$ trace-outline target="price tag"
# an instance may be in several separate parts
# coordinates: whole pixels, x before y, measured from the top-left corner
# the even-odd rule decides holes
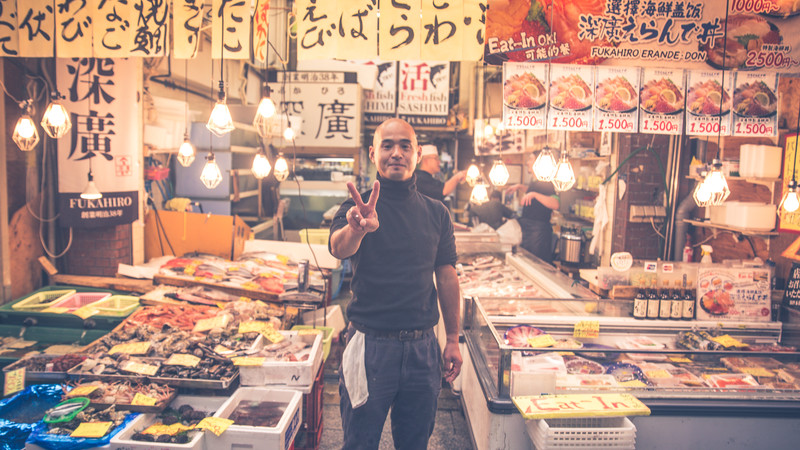
[[[225,355],[229,354],[233,352],[234,351],[220,344],[214,348],[214,352],[221,355]]]
[[[626,393],[608,394],[600,393],[584,394],[549,395],[527,396],[513,396],[512,401],[525,419],[577,417],[589,417],[598,416],[602,417],[619,416],[650,415],[650,409],[643,403],[635,397]]]
[[[593,320],[583,320],[576,323],[574,327],[573,337],[578,338],[597,338],[599,335],[599,321]]]
[[[180,423],[181,422],[177,422],[171,425],[165,425],[162,423],[157,423],[150,426],[141,432],[142,434],[162,435],[166,434],[167,435],[173,436],[179,433],[195,429],[195,427],[191,426],[187,426]]]
[[[129,342],[131,343],[120,344],[116,345],[109,350],[108,354],[123,353],[134,355],[138,355],[145,354],[149,351],[150,347],[150,342]]]
[[[681,363],[690,363],[693,361],[689,359],[690,358],[675,356],[671,356],[667,358],[672,362]]]
[[[69,308],[61,307],[49,307],[47,308],[42,310],[41,312],[48,313],[61,314],[66,313],[70,311]]]
[[[196,427],[196,428],[208,430],[214,433],[215,435],[220,436],[228,427],[234,423],[233,420],[216,417],[205,417]]]
[[[131,402],[132,405],[151,406],[155,405],[157,403],[157,399],[152,397],[147,396],[140,393],[136,393],[133,398]]]
[[[229,322],[230,316],[227,314],[221,314],[214,317],[198,320],[194,328],[193,327],[193,332],[202,332],[217,328],[225,328]]]
[[[246,289],[256,290],[260,288],[260,284],[259,286],[257,283],[250,281],[242,283],[242,287]]]
[[[76,387],[67,393],[67,397],[87,397],[96,390],[98,389],[99,385],[82,385]]]
[[[660,369],[659,370],[645,371],[645,375],[649,378],[671,378],[671,375],[666,370]]]
[[[747,347],[747,345],[736,339],[727,334],[720,336],[711,338],[713,341],[718,343],[722,345],[727,348],[734,347]]]
[[[272,324],[268,324],[268,326],[261,332],[264,337],[273,343],[278,343],[284,340],[285,336],[278,331],[273,328]]]
[[[4,383],[4,397],[9,395],[23,390],[25,386],[25,368],[24,367],[11,371],[5,372]]]
[[[265,361],[265,357],[235,357],[231,359],[234,365],[239,366],[261,366]]]
[[[528,338],[527,341],[530,346],[534,348],[543,348],[550,347],[555,345],[555,339],[551,335],[547,334],[543,334],[534,337]]]
[[[647,387],[647,385],[643,382],[639,380],[633,379],[635,380],[631,380],[619,383],[620,386],[629,387]]]
[[[130,361],[121,368],[122,370],[134,373],[145,375],[152,376],[156,374],[159,368],[158,366],[152,365],[131,361]]]
[[[89,422],[81,423],[70,436],[72,437],[91,438],[100,438],[106,435],[113,424],[113,422]]]
[[[240,334],[244,334],[252,332],[256,332],[261,333],[264,328],[267,324],[265,322],[255,321],[250,321],[246,322],[240,322],[238,331]]]
[[[178,365],[190,367],[196,367],[202,359],[193,355],[187,354],[172,354],[168,360],[163,364],[168,365]]]
[[[98,313],[97,309],[92,308],[90,304],[86,306],[82,307],[75,310],[71,313],[85,320],[86,319]]]
[[[774,377],[776,374],[764,368],[760,367],[745,367],[743,368],[739,368],[740,371],[744,373],[749,374],[756,377]]]

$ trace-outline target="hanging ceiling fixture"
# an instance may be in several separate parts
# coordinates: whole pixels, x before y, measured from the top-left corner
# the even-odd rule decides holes
[[[796,211],[800,208],[800,199],[798,196],[798,184],[796,180],[796,167],[797,161],[798,143],[800,143],[800,105],[798,108],[798,121],[797,125],[798,129],[798,133],[795,138],[795,145],[792,169],[792,178],[787,187],[787,191],[781,200],[778,207],[778,214],[788,213],[792,213]]]
[[[219,85],[218,100],[212,111],[206,126],[216,136],[221,137],[235,129],[229,108],[226,103],[226,95],[224,87],[224,34],[225,30],[224,23],[224,14],[223,12],[221,27],[220,58],[220,78]]]
[[[276,107],[273,101],[270,97],[270,89],[266,81],[263,84],[263,95],[258,105],[256,114],[253,121],[253,124],[261,138],[266,138],[270,136],[270,128],[269,119],[275,115]]]
[[[538,180],[543,181],[552,181],[556,173],[557,163],[549,147],[546,145],[540,152],[533,163],[531,169]]]
[[[72,125],[69,114],[64,106],[59,101],[61,97],[58,92],[53,92],[51,96],[51,101],[46,109],[40,124],[48,135],[52,138],[57,139],[63,137],[71,129]]]
[[[196,151],[189,138],[188,102],[188,58],[185,63],[185,80],[184,84],[185,104],[185,129],[184,140],[179,149],[177,158],[179,163],[184,167],[190,166],[195,159]]]
[[[699,180],[698,180],[692,195],[695,202],[698,207],[704,207],[709,206],[711,198],[711,192],[707,187],[705,175]]]
[[[206,163],[203,168],[200,177],[201,182],[209,189],[214,189],[222,182],[222,173],[217,163],[216,163],[213,151],[210,151],[206,159]]]
[[[20,103],[20,108],[24,110],[23,114],[17,121],[11,138],[22,151],[32,151],[39,142],[39,135],[32,117],[32,100],[28,99]]]
[[[251,171],[257,179],[262,179],[269,175],[271,169],[271,165],[263,149],[255,155],[252,165]]]
[[[478,205],[483,204],[489,201],[488,190],[488,186],[481,175],[480,178],[473,187],[470,197],[470,203]]]
[[[281,151],[278,156],[278,157],[275,163],[274,172],[275,177],[280,183],[288,178],[289,172],[288,164]]]
[[[90,157],[89,162],[89,168],[87,185],[80,195],[80,198],[90,200],[96,200],[102,198],[102,194],[99,190],[94,182],[93,177],[91,159]]]
[[[552,181],[556,191],[561,192],[569,190],[575,184],[576,180],[573,168],[567,157],[566,152],[562,152],[559,162],[555,170],[555,174]]]
[[[293,141],[294,140],[296,135],[293,128],[292,129],[291,124],[289,124],[285,129],[283,133],[283,135],[284,139],[288,141]]]
[[[474,187],[481,175],[481,172],[477,165],[473,159],[470,165],[467,170],[466,174],[465,179],[469,186]]]
[[[510,176],[507,168],[502,159],[502,155],[500,155],[498,159],[493,162],[492,168],[489,173],[489,178],[493,186],[497,187],[501,187],[506,185],[508,181]]]

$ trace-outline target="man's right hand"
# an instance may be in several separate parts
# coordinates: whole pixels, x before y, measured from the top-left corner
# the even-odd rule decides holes
[[[380,187],[380,183],[376,180],[373,185],[373,189],[367,203],[364,203],[358,191],[353,182],[348,182],[347,186],[351,196],[356,205],[349,209],[346,215],[347,221],[351,228],[355,231],[363,233],[373,232],[379,228],[379,223],[377,214],[375,208],[379,195]]]

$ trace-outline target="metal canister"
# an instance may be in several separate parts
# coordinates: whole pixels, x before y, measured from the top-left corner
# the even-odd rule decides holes
[[[306,258],[298,262],[298,278],[297,280],[298,292],[305,292],[308,288],[309,262]]]

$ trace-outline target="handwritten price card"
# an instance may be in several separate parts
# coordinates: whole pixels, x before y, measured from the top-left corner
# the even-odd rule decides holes
[[[528,396],[516,396],[511,399],[525,419],[535,419],[600,416],[617,416],[650,415],[650,409],[634,396],[624,393],[607,393],[603,394],[579,394]]]
[[[154,376],[157,372],[159,368],[158,366],[141,363],[132,361],[129,361],[128,363],[121,367],[122,370],[143,375]]]
[[[76,387],[70,391],[67,395],[67,397],[87,397],[96,390],[98,389],[99,385],[82,385]]]
[[[657,134],[678,135],[682,133],[685,111],[684,107],[685,91],[685,75],[683,69],[655,68],[645,68],[642,76],[639,100],[639,112],[640,116],[639,125],[639,131],[643,133]]]
[[[594,67],[586,65],[574,65],[550,64],[549,107],[548,114],[549,128],[555,130],[592,131],[593,125],[592,117],[593,112],[592,108],[594,95]]]
[[[157,399],[152,397],[147,396],[140,393],[136,393],[133,398],[131,402],[132,405],[153,406],[157,403]]]
[[[72,437],[85,438],[100,438],[106,435],[113,424],[113,422],[89,422],[81,423],[70,436]]]
[[[265,361],[265,357],[235,357],[231,359],[234,365],[239,366],[261,366]]]
[[[547,99],[548,75],[548,65],[539,63],[503,62],[503,122],[506,129],[545,129],[544,125]]]
[[[11,371],[5,372],[4,383],[4,397],[9,395],[23,390],[25,386],[25,368],[24,367]]]
[[[195,367],[200,363],[201,359],[193,355],[187,354],[172,354],[168,360],[163,364],[168,365],[178,365],[190,367]]]
[[[711,340],[715,341],[726,348],[737,347],[747,347],[748,345],[734,338],[729,335],[725,334],[725,335],[714,337]]]
[[[233,420],[216,417],[206,417],[199,423],[196,428],[208,430],[214,433],[215,435],[220,436],[228,427],[234,423]]]
[[[140,355],[145,354],[149,351],[150,347],[150,342],[129,342],[131,343],[120,344],[116,345],[109,350],[108,354],[123,353],[134,355]]]
[[[198,320],[193,329],[194,332],[202,332],[210,330],[217,328],[224,328],[227,324],[230,318],[230,316],[226,314],[221,314],[211,318],[209,318]]]
[[[576,338],[597,338],[599,335],[599,321],[593,320],[583,320],[575,323],[573,335]]]
[[[686,134],[693,136],[727,136],[731,134],[731,101],[733,82],[733,76],[730,72],[726,72],[723,86],[722,71],[712,70],[692,70],[688,72],[687,81],[688,89],[686,101],[687,116],[686,125]]]
[[[634,67],[597,66],[596,71],[596,77],[594,127],[594,131],[619,132],[628,132],[632,133],[638,131],[638,122],[639,88],[641,69]]]
[[[238,331],[240,334],[244,334],[252,332],[256,332],[261,333],[264,329],[267,324],[266,322],[256,321],[249,321],[245,322],[241,322],[239,325],[239,329]]]
[[[91,305],[87,305],[77,309],[71,313],[85,320],[86,319],[98,313],[98,310],[94,309]]]
[[[192,426],[187,426],[180,423],[181,422],[177,422],[171,425],[165,425],[161,423],[157,423],[150,426],[141,432],[144,434],[160,435],[164,434],[168,435],[173,436],[181,432],[188,431],[196,428]]]
[[[543,348],[550,347],[555,345],[555,340],[551,335],[547,334],[543,334],[534,337],[528,338],[527,341],[530,346],[534,348]]]
[[[273,343],[278,343],[284,340],[286,337],[277,330],[275,330],[271,323],[267,325],[261,332],[264,337]]]
[[[777,112],[778,100],[776,95],[778,86],[778,74],[773,72],[750,72],[736,71],[735,76],[735,89],[733,95],[733,136],[760,137],[773,137],[777,135]]]

